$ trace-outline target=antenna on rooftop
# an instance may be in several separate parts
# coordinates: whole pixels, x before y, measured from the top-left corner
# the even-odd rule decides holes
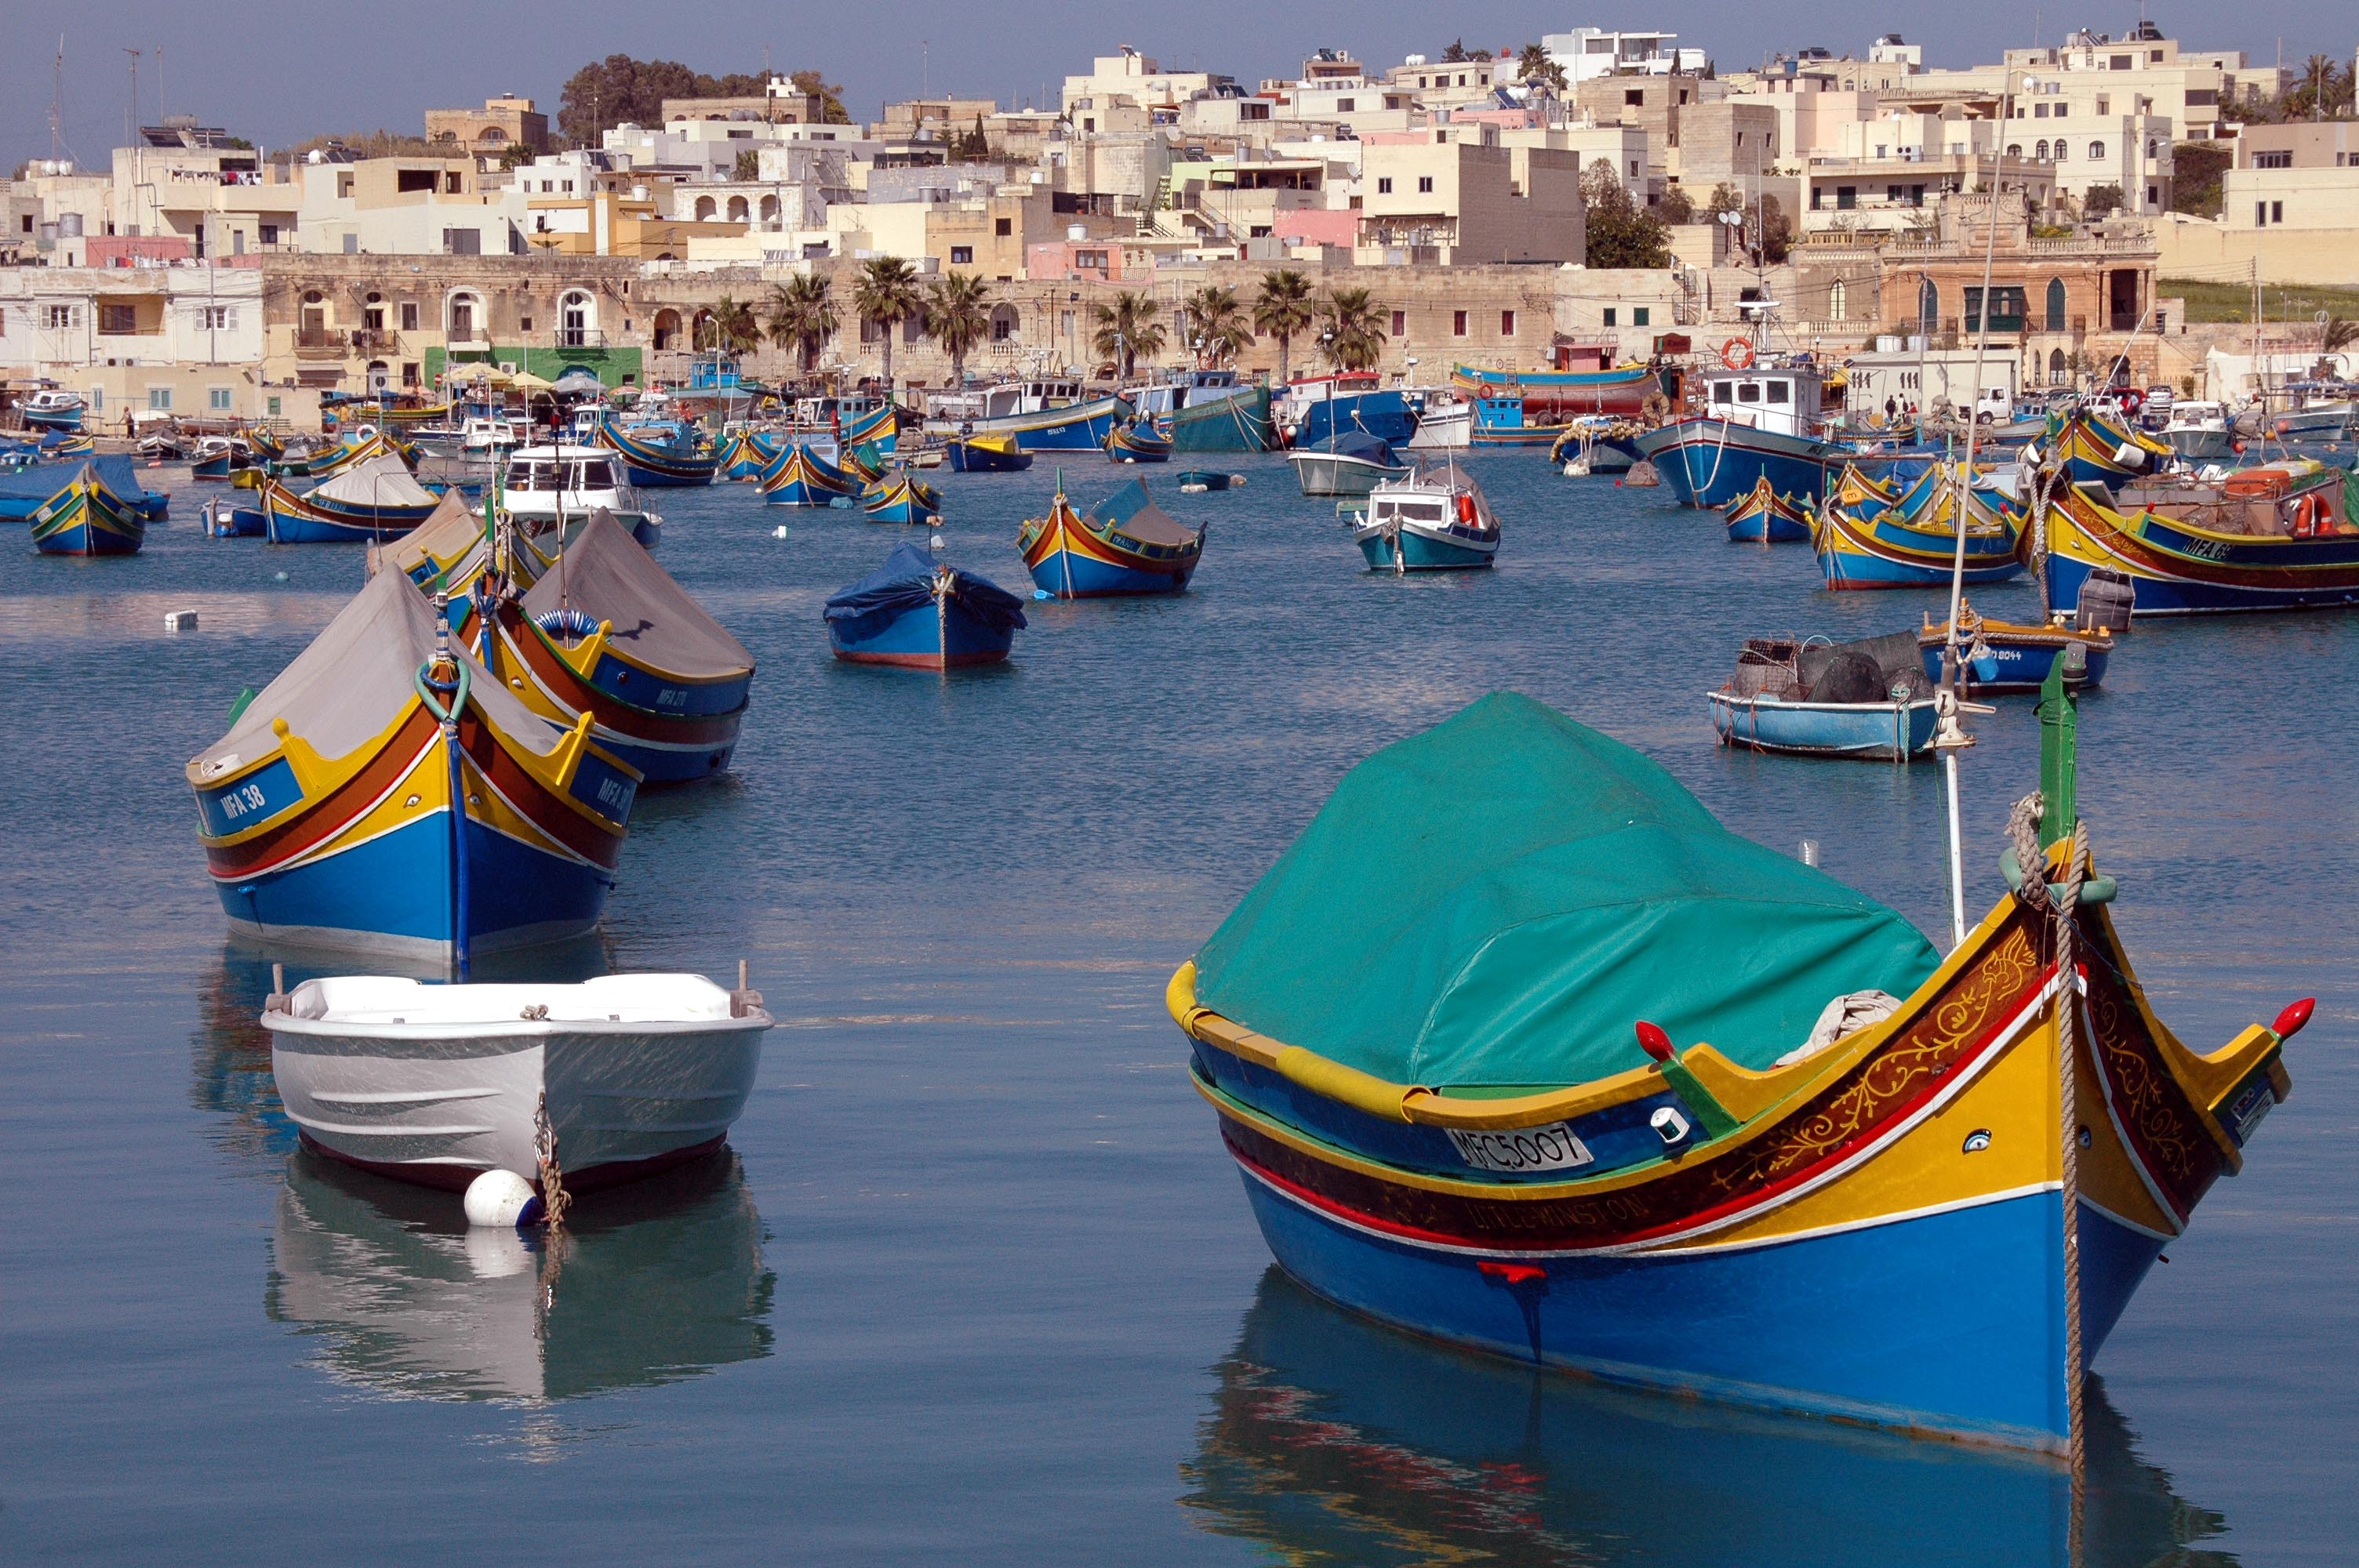
[[[62,69],[66,37],[61,32],[53,69],[53,96],[49,117],[52,145],[51,149],[51,162],[60,161],[62,155],[61,118]]]
[[[126,144],[135,147],[138,145],[136,103],[136,62],[143,50],[124,46],[123,50],[128,58],[129,83],[129,96],[126,106]]]

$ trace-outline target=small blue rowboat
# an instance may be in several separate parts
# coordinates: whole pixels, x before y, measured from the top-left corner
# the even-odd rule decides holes
[[[1118,425],[1109,432],[1106,441],[1106,453],[1114,462],[1158,463],[1168,461],[1172,450],[1172,441],[1158,431],[1151,419],[1143,416],[1125,424]]]
[[[2086,631],[2069,626],[2016,624],[1985,620],[1962,604],[1959,616],[1962,684],[1969,696],[2038,691],[2058,658],[2069,646],[2082,647],[2085,662],[2082,687],[2099,687],[2115,643],[2112,633],[2102,627]],[[1929,612],[1917,638],[1927,678],[1938,683],[1949,630],[1947,622],[1937,624]]]
[[[1798,498],[1778,497],[1765,473],[1749,493],[1730,503],[1725,510],[1728,539],[1743,543],[1808,542],[1811,534],[1807,503]]]
[[[862,508],[871,522],[923,525],[939,520],[941,511],[939,492],[904,470],[895,466],[867,486],[862,496]]]
[[[856,487],[845,472],[805,443],[790,443],[769,470],[760,476],[759,487],[766,504],[821,508],[832,504],[840,497],[849,497]]]
[[[1901,762],[1930,753],[1936,719],[1932,683],[1922,675],[1915,635],[1906,632],[1839,644],[1826,639],[1749,638],[1741,647],[1735,673],[1729,684],[1709,695],[1716,734],[1723,744],[1786,754]]]
[[[833,654],[844,662],[943,671],[1006,660],[1016,633],[1027,624],[1020,600],[987,579],[937,562],[911,543],[898,544],[879,570],[842,590],[828,600],[825,612]]]
[[[243,441],[230,440],[193,460],[190,476],[195,480],[226,481],[234,472],[255,466],[256,460],[251,449]]]
[[[1033,463],[1033,456],[1020,448],[1014,435],[961,437],[949,441],[945,448],[946,461],[954,472],[1011,472],[1027,470]]]
[[[266,520],[260,505],[245,504],[224,496],[214,496],[201,510],[201,526],[205,536],[216,538],[235,537],[262,537],[266,535]]]
[[[144,542],[146,521],[136,507],[110,489],[92,463],[84,463],[29,517],[32,545],[38,554],[86,557],[125,556],[136,553]]]

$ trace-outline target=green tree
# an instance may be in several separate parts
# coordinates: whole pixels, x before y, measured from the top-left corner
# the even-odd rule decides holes
[[[1094,330],[1090,342],[1093,352],[1116,362],[1123,380],[1132,378],[1138,358],[1153,359],[1162,352],[1169,336],[1165,325],[1158,319],[1158,306],[1148,294],[1121,291],[1113,305],[1100,304],[1093,307]]]
[[[1461,39],[1455,39],[1442,50],[1440,58],[1440,63],[1460,63],[1467,61],[1470,58]]]
[[[712,307],[701,324],[700,346],[731,353],[743,352],[757,346],[762,340],[762,332],[751,307],[724,293]]]
[[[2095,221],[2122,209],[2125,203],[2123,189],[2117,182],[2093,186],[2086,191],[2082,203],[2082,216],[2089,221]]]
[[[1521,49],[1517,60],[1517,73],[1524,82],[1560,98],[1569,89],[1569,81],[1561,66],[1539,43],[1528,43]]]
[[[1210,367],[1234,357],[1255,341],[1248,327],[1247,315],[1234,288],[1207,286],[1192,291],[1183,302],[1188,344],[1201,367]]]
[[[806,274],[793,277],[786,285],[772,287],[766,324],[770,341],[781,347],[791,345],[798,351],[803,373],[810,375],[821,350],[841,325],[829,277]]]
[[[1683,224],[1694,221],[1695,212],[1692,200],[1682,188],[1675,186],[1669,188],[1654,208],[1655,213],[1664,223],[1673,225]]]
[[[579,69],[562,86],[557,124],[561,135],[575,145],[593,145],[608,128],[626,122],[647,125],[660,125],[663,101],[668,98],[765,95],[768,80],[763,74],[737,72],[716,76],[700,72],[679,61],[640,59],[619,52]]]
[[[1745,204],[1742,194],[1729,182],[1721,182],[1716,184],[1707,200],[1705,211],[1710,220],[1716,221],[1723,212],[1741,212],[1745,211]]]
[[[1322,349],[1338,370],[1364,371],[1375,369],[1388,336],[1380,326],[1381,315],[1367,287],[1353,287],[1333,289],[1321,307],[1320,326]]]
[[[1310,281],[1301,273],[1289,269],[1276,269],[1264,274],[1252,310],[1252,327],[1277,339],[1279,347],[1278,378],[1281,384],[1290,378],[1290,340],[1308,330],[1318,318]]]
[[[893,256],[878,256],[863,263],[854,282],[853,303],[856,316],[864,325],[878,328],[882,341],[883,373],[888,398],[894,390],[893,360],[895,329],[907,319],[922,321],[924,304],[915,269],[908,260]]]
[[[733,167],[732,178],[739,182],[752,182],[759,179],[759,155],[757,149],[746,148],[737,152]]]
[[[1659,269],[1671,265],[1665,224],[1653,214],[1638,207],[1626,191],[1613,162],[1598,158],[1584,170],[1581,178],[1587,223],[1585,262],[1593,269],[1624,268]]]
[[[849,124],[851,118],[842,100],[842,85],[827,83],[817,70],[804,70],[789,73],[788,81],[798,92],[820,99],[821,124]]]
[[[940,344],[951,360],[956,385],[964,385],[966,355],[987,337],[990,325],[990,287],[981,276],[969,273],[951,273],[934,281],[924,302],[925,321],[929,334]]]
[[[2194,216],[2218,218],[2223,207],[2223,176],[2234,162],[2233,142],[2206,141],[2176,144],[2173,150],[2172,211]]]

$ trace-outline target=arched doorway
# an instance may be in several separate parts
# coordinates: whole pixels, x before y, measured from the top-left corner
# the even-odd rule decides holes
[[[481,297],[471,290],[460,290],[451,294],[446,302],[445,321],[446,339],[452,344],[472,343],[484,334],[488,325]]]
[[[759,211],[762,222],[774,227],[777,224],[781,211],[779,200],[776,194],[762,197]]]
[[[658,311],[654,319],[653,329],[653,347],[658,351],[675,350],[682,346],[680,340],[683,325],[682,316],[678,310],[667,308]]]
[[[1920,287],[1919,315],[1920,331],[1930,334],[1938,329],[1940,318],[1940,296],[1937,286],[1928,277]]]
[[[366,366],[366,387],[372,395],[384,395],[391,389],[391,379],[389,366],[383,360],[373,360]]]
[[[560,347],[580,348],[592,345],[595,338],[595,303],[587,292],[577,289],[568,291],[560,300],[559,343]]]
[[[697,198],[694,210],[694,217],[696,221],[711,221],[715,218],[718,209],[716,200],[710,196]]]
[[[2052,277],[2047,286],[2045,308],[2047,331],[2057,332],[2066,330],[2067,310],[2066,290],[2060,277]]]
[[[310,344],[316,344],[325,338],[327,328],[327,308],[323,294],[316,289],[305,293],[300,303],[299,322],[300,341]]]
[[[1021,341],[1020,326],[1020,313],[1015,305],[1003,302],[992,308],[990,316],[989,341],[994,344]]]
[[[729,198],[727,211],[728,222],[742,223],[750,222],[751,211],[747,198],[741,194]]]
[[[1840,278],[1830,285],[1828,296],[1827,318],[1830,321],[1840,322],[1846,319],[1847,295],[1845,285]]]
[[[2061,347],[2051,350],[2048,365],[2049,385],[2059,386],[2066,384],[2068,378],[2067,361]]]

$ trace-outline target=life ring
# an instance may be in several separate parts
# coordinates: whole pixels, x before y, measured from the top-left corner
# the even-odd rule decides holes
[[[1721,348],[1721,356],[1723,366],[1731,371],[1742,371],[1751,368],[1755,362],[1754,345],[1745,338],[1738,337],[1725,341]]]
[[[2321,509],[2319,497],[2314,493],[2303,495],[2297,503],[2293,510],[2290,532],[2293,537],[2307,538],[2314,535],[2319,532]]]
[[[1476,523],[1476,508],[1470,492],[1461,492],[1457,498],[1457,515],[1461,523],[1471,527]]]

